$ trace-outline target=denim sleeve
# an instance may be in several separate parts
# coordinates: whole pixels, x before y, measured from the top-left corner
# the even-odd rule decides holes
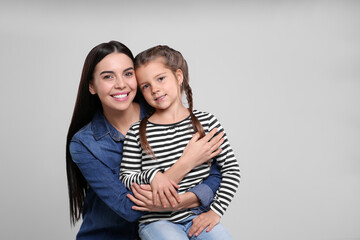
[[[199,214],[208,211],[213,200],[213,198],[220,185],[221,180],[221,176],[220,169],[216,161],[214,161],[210,170],[210,175],[200,184],[189,190],[189,192],[193,192],[198,198],[200,202],[200,206],[195,208],[191,209],[195,214]]]
[[[73,138],[70,144],[70,152],[73,160],[77,165],[85,179],[101,200],[120,216],[130,222],[133,222],[146,213],[130,209],[135,204],[130,201],[126,195],[129,193],[132,194],[132,192],[127,190],[123,183],[118,179],[118,175],[114,173],[112,169],[105,165],[91,154],[87,148],[79,141]]]

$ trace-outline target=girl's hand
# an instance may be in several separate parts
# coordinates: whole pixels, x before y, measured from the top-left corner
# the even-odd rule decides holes
[[[217,133],[217,129],[215,128],[202,138],[200,140],[200,134],[196,133],[192,138],[184,150],[182,155],[185,159],[189,159],[189,163],[192,167],[191,169],[211,159],[219,154],[223,150],[219,148],[223,142],[223,132],[220,132],[217,136],[213,137]]]
[[[154,206],[155,204],[156,206],[158,202],[157,195],[159,195],[161,204],[164,208],[168,207],[169,202],[172,207],[175,207],[177,203],[180,203],[180,198],[176,190],[176,189],[180,188],[179,187],[174,181],[164,174],[160,172],[157,172],[155,176],[151,182],[152,193]]]
[[[189,236],[191,237],[195,234],[196,237],[200,235],[205,228],[207,228],[206,231],[207,232],[211,231],[213,227],[219,223],[221,217],[212,210],[207,211],[209,212],[203,213],[201,214],[192,220],[194,222],[193,223],[189,231]]]
[[[138,184],[134,183],[131,187],[134,196],[130,194],[127,194],[127,197],[135,204],[137,204],[132,207],[133,210],[142,211],[158,211],[156,212],[163,211],[173,211],[177,209],[175,208],[165,208],[160,205],[160,198],[157,194],[157,201],[159,204],[155,205],[153,203],[153,199],[152,190],[150,185],[143,185],[139,186]]]

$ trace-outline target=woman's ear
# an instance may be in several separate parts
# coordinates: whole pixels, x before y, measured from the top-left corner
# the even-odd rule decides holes
[[[181,69],[177,69],[175,73],[175,75],[177,79],[179,86],[181,86],[183,82],[183,73]]]
[[[89,84],[89,90],[91,94],[95,95],[96,93],[96,92],[92,83],[91,81]]]

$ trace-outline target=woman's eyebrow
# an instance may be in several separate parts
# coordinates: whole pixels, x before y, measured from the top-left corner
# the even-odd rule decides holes
[[[114,74],[114,72],[112,71],[104,71],[100,73],[100,75],[105,74],[109,74],[107,73]]]
[[[134,68],[132,67],[128,67],[130,68],[126,68],[126,69],[122,71],[125,72],[126,72],[130,70],[134,70]]]

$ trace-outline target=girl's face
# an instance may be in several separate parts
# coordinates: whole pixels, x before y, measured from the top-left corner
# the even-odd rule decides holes
[[[137,88],[137,84],[134,70],[133,61],[126,55],[122,53],[111,53],[102,59],[96,66],[94,70],[93,79],[90,83],[89,90],[92,94],[97,94],[102,104],[104,114],[108,114],[114,111],[124,111],[128,109],[136,94]]]
[[[183,75],[181,70],[177,70],[175,74],[163,64],[162,58],[157,58],[137,68],[136,71],[137,80],[140,88],[147,102],[158,111],[166,110],[173,106],[182,106],[180,86],[181,86],[183,79]]]

